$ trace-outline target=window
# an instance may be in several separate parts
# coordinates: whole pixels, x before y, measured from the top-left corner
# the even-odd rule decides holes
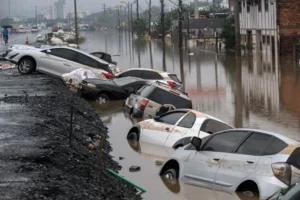
[[[266,36],[264,34],[262,37],[263,42],[262,40],[263,45],[264,44],[266,43]]]
[[[273,137],[271,141],[263,153],[263,155],[273,155],[278,153],[288,146],[286,143],[275,137]]]
[[[138,80],[133,79],[129,77],[127,77],[123,78],[115,79],[113,80],[116,85],[122,86],[132,83],[136,82]]]
[[[192,104],[190,100],[180,97],[179,95],[173,94],[171,92],[163,90],[159,88],[155,88],[155,90],[150,94],[148,98],[153,101],[163,105],[166,104],[171,104],[177,108],[192,108]]]
[[[189,114],[184,117],[178,125],[178,126],[186,128],[192,128],[196,120],[196,115],[192,112],[189,113]]]
[[[258,10],[258,12],[261,12],[262,8],[262,4],[261,0],[257,0]]]
[[[143,71],[141,76],[143,79],[152,80],[160,80],[164,78],[159,74],[159,73],[151,71]]]
[[[80,63],[80,64],[95,68],[104,70],[112,74],[113,74],[111,70],[107,64],[105,64],[98,62],[98,61],[91,58],[81,53],[77,53],[76,56],[75,62]]]
[[[247,3],[247,12],[250,12],[251,1],[249,0],[247,0],[246,5]]]
[[[157,121],[163,123],[169,124],[171,125],[175,125],[178,120],[184,115],[187,113],[185,112],[171,112],[173,113],[169,113],[161,116]]]
[[[74,61],[76,57],[76,52],[68,49],[56,48],[54,49],[49,49],[52,51],[48,54],[52,55],[62,58],[69,60]]]
[[[178,78],[176,74],[169,74],[168,76],[174,81],[178,83],[182,83],[181,82]]]
[[[200,130],[204,132],[212,134],[217,132],[226,130],[231,129],[232,129],[231,127],[221,122],[211,119],[208,119],[204,121]]]
[[[269,4],[268,0],[264,0],[265,2],[265,11],[268,11],[269,9]]]
[[[299,169],[300,169],[300,158],[299,160],[300,153],[300,149],[299,147],[295,149],[292,154],[291,154],[286,162],[287,163]]]
[[[130,77],[128,76],[135,77],[141,77],[141,70],[130,70],[125,72],[120,74],[119,77]]]
[[[239,13],[241,13],[242,9],[242,2],[238,2]]]
[[[217,134],[210,139],[203,147],[202,150],[208,151],[225,152],[229,153],[233,151],[236,147],[244,138],[248,133],[249,132],[241,131],[232,131],[230,132],[229,132]]]
[[[266,36],[266,39],[267,45],[270,45],[270,36],[268,36],[270,35]]]
[[[259,155],[261,154],[269,143],[269,142],[272,137],[271,135],[262,134],[258,133],[253,133],[238,149],[236,152],[236,153],[250,155],[255,155],[253,156]]]

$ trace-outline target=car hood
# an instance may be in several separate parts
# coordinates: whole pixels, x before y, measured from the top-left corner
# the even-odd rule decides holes
[[[40,51],[44,49],[37,48],[33,46],[25,45],[17,44],[19,45],[13,45],[8,48],[11,50],[35,50]]]

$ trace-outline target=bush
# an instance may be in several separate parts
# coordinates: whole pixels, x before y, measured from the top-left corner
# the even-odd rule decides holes
[[[234,16],[232,16],[228,18],[225,24],[222,32],[220,36],[221,38],[225,40],[225,48],[234,48],[235,46],[235,28],[234,24],[235,24]]]
[[[133,31],[136,35],[137,34],[138,37],[140,38],[144,36],[147,30],[147,24],[146,26],[147,22],[143,19],[138,19],[134,20],[132,25]]]

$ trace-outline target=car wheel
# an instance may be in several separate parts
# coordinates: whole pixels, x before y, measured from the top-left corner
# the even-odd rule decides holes
[[[177,174],[178,174],[175,169],[169,169],[163,174],[163,178],[168,181],[169,184],[174,185],[178,184],[178,179]]]
[[[107,106],[109,104],[110,100],[109,96],[105,94],[99,94],[96,98],[96,102],[101,106]]]
[[[259,192],[257,186],[248,185],[250,186],[243,185],[237,192],[237,194],[240,199],[247,200],[259,200]]]
[[[31,59],[25,58],[21,60],[18,65],[18,70],[20,74],[31,74],[34,70],[34,63]]]
[[[135,141],[139,141],[139,134],[137,132],[133,131],[129,133],[128,132],[127,139],[128,140]]]

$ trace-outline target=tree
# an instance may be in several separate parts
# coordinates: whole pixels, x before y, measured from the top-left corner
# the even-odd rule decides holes
[[[9,25],[9,21],[11,25],[13,23],[13,19],[11,17],[10,21],[9,18],[5,18],[1,20],[1,26],[5,25]]]
[[[146,31],[147,31],[147,23],[145,19],[139,18],[141,19],[138,19],[134,20],[132,25],[133,31],[139,38],[144,36]]]
[[[225,48],[234,48],[235,46],[235,35],[234,16],[230,16],[227,20],[224,26],[221,35],[219,36],[225,40]]]

